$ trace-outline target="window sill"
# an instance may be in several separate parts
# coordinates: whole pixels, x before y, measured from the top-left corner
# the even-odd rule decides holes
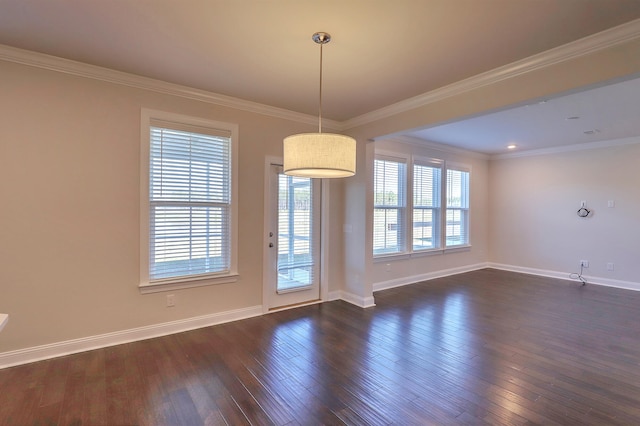
[[[373,257],[373,263],[384,263],[384,262],[400,260],[408,259],[411,257],[410,253],[403,252],[403,253],[380,255],[378,255]]]
[[[441,248],[438,248],[434,249],[429,249],[425,250],[415,251],[411,253],[411,258],[417,258],[436,255],[440,255],[444,253],[444,250]]]
[[[437,248],[435,249],[426,249],[418,251],[398,253],[398,254],[379,255],[373,257],[373,263],[381,263],[391,261],[403,260],[408,259],[427,256],[438,255],[443,254],[444,250],[441,248]]]
[[[148,294],[169,291],[192,288],[213,285],[236,282],[239,276],[237,273],[232,273],[227,275],[215,277],[204,277],[192,279],[187,279],[159,281],[148,283],[141,283],[139,286],[139,290],[141,294]]]
[[[463,245],[457,246],[447,247],[444,249],[445,253],[449,253],[461,251],[470,251],[472,246],[469,244],[465,244],[467,245]]]
[[[470,251],[472,246],[468,243],[467,245],[463,245],[443,248],[429,249],[418,251],[398,253],[398,254],[379,255],[373,257],[373,263],[382,263],[392,261],[403,260],[438,255],[457,252]]]

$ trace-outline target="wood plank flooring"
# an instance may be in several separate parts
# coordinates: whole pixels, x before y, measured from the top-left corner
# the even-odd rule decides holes
[[[341,301],[309,306],[156,339],[142,341],[0,370],[0,425],[308,425],[321,424],[377,425],[522,424],[605,425],[640,425],[640,292],[629,291],[487,269],[375,293],[377,307],[365,310]]]

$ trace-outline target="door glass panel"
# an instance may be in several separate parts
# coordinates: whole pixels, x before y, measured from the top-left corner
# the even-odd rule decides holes
[[[315,281],[314,273],[313,206],[312,182],[310,178],[295,177],[279,174],[278,179],[278,236],[277,289],[279,293],[307,288],[313,285]]]

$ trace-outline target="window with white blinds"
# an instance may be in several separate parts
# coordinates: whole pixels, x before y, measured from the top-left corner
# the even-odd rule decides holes
[[[374,177],[373,256],[380,258],[433,252],[469,246],[469,189],[470,167],[433,158],[399,154],[397,158],[390,152],[378,151],[374,157]]]
[[[235,256],[234,199],[232,164],[233,146],[232,129],[217,125],[225,123],[210,122],[213,127],[209,127],[201,120],[193,120],[198,124],[170,121],[151,117],[148,122],[148,186],[148,212],[147,267],[148,275],[142,279],[149,284],[161,282],[199,279],[229,275],[235,271]]]
[[[447,168],[446,196],[446,247],[466,245],[469,243],[469,170],[454,168]]]
[[[406,182],[406,164],[405,160],[377,157],[374,164],[374,207],[373,230],[373,255],[384,255],[400,253],[405,250],[405,211],[406,198],[405,194]]]
[[[413,226],[412,232],[413,250],[416,251],[436,248],[440,247],[440,215],[441,193],[441,163],[436,162],[416,161],[413,166],[413,203],[412,208],[413,212],[412,216]]]

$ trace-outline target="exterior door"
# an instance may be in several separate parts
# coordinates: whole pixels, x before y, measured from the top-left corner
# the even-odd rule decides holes
[[[267,306],[270,310],[318,301],[320,296],[320,180],[315,179],[287,176],[282,171],[282,166],[271,164],[269,175],[269,206],[268,253],[269,265],[265,293]]]

